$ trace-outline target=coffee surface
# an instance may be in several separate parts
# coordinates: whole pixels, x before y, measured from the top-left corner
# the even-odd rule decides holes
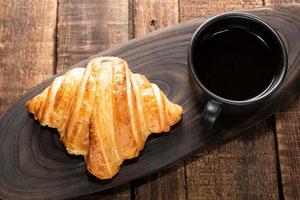
[[[194,54],[194,63],[195,71],[203,85],[209,90],[219,96],[231,100],[245,100],[253,98],[263,93],[272,83],[276,75],[277,67],[272,61],[272,55],[268,46],[260,37],[242,28],[231,28],[217,32],[206,39],[195,44]]]

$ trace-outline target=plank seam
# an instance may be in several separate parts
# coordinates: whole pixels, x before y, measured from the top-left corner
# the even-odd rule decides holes
[[[135,13],[135,0],[130,0],[128,1],[129,3],[129,11],[128,9],[129,15],[129,39],[132,39],[136,37],[135,30],[135,16],[136,18]]]
[[[130,184],[130,200],[136,200],[136,189],[135,191],[136,186],[134,181],[133,180]]]
[[[274,137],[275,141],[274,146],[275,144],[276,163],[277,181],[278,185],[278,189],[279,199],[284,200],[284,195],[282,179],[282,175],[280,161],[279,155],[278,140],[277,133],[276,122],[276,118],[274,114],[271,119],[272,121],[272,126],[273,132],[275,135]]]
[[[59,12],[59,0],[57,0],[56,7],[57,5],[56,10],[56,21],[55,28],[54,33],[55,31],[54,49],[54,56],[53,71],[53,75],[57,74],[57,70],[58,58],[58,29],[59,15],[58,10]]]
[[[180,24],[181,20],[181,14],[180,10],[181,6],[180,7],[181,3],[180,5],[180,0],[177,0],[178,8],[178,21]]]

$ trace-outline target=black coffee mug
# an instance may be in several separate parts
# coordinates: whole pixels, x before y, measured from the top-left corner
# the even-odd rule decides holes
[[[202,24],[196,31],[192,37],[188,51],[189,74],[192,86],[195,92],[200,95],[204,92],[209,99],[202,115],[202,122],[205,127],[211,129],[220,113],[243,113],[256,109],[278,89],[282,83],[286,74],[287,68],[287,55],[285,46],[280,37],[273,28],[261,19],[253,15],[237,12],[235,13],[225,13],[212,18]]]

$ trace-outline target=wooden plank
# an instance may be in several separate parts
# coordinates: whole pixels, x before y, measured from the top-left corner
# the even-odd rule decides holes
[[[200,154],[191,161],[188,162],[186,166],[187,182],[187,188],[188,199],[278,199],[279,197],[277,185],[276,164],[275,166],[276,161],[274,133],[272,129],[272,125],[269,120],[268,122],[265,121],[248,130],[247,133],[211,151]]]
[[[56,1],[39,0],[2,0],[0,3],[0,114],[2,113],[20,97],[27,90],[53,74],[55,45],[56,5],[57,7]]]
[[[169,169],[163,170],[156,174],[149,177],[143,179],[135,183],[135,198],[139,200],[150,200],[154,199],[163,200],[181,200],[186,199],[185,180],[185,172],[183,163]]]
[[[59,72],[76,63],[92,55],[108,48],[114,45],[127,41],[129,38],[129,5],[128,0],[81,0],[59,0],[58,15],[58,25],[57,46],[58,58],[57,71]]]
[[[140,181],[134,182],[135,188],[135,195],[136,199],[150,200],[153,199],[170,199],[174,200],[181,199],[185,199],[185,172],[183,163],[177,166],[167,170],[164,170],[152,176],[146,178]],[[134,36],[138,37],[167,26],[177,23],[179,19],[178,0],[146,0],[144,1],[135,1],[134,8]]]
[[[265,1],[265,5],[280,5],[292,3],[300,3],[300,0],[263,0]]]
[[[236,10],[249,9],[254,8],[261,7],[263,4],[262,0],[222,0],[224,1],[216,0],[180,0],[180,22],[185,21],[205,16],[212,15],[227,11],[232,11]]]
[[[104,50],[114,45],[127,41],[130,37],[129,8],[129,4],[128,0],[83,0],[59,0],[58,14],[57,47],[57,72],[64,70],[68,67],[94,54]],[[120,199],[125,200],[131,198],[130,184],[108,191],[82,197],[79,199]]]
[[[283,191],[283,195],[285,199],[300,199],[300,167],[299,169],[300,161],[300,102],[300,98],[291,104],[280,111],[276,113],[276,126],[278,145],[278,151],[279,155],[281,176]]]
[[[168,26],[172,24],[178,23],[179,15],[178,0],[150,0],[138,1],[136,0],[134,6],[134,29],[135,37],[141,36],[158,29]]]
[[[247,136],[240,137],[236,140],[231,141],[225,145],[205,154],[201,154],[196,157],[193,162],[189,162],[186,166],[187,188],[188,199],[222,199],[226,198],[239,199],[274,198],[278,198],[279,192],[277,186],[276,155],[275,140],[275,133],[272,127],[272,118],[268,122],[264,122],[249,130]],[[262,1],[253,0],[243,1],[212,1],[180,0],[180,21],[184,21],[203,16],[216,14],[227,11],[260,7],[264,4]]]

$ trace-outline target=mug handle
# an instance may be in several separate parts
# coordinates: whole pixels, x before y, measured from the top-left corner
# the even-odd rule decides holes
[[[200,122],[203,126],[210,130],[212,130],[212,129],[214,125],[216,120],[220,114],[222,108],[221,103],[217,102],[213,100],[210,100],[206,105],[202,114]]]

